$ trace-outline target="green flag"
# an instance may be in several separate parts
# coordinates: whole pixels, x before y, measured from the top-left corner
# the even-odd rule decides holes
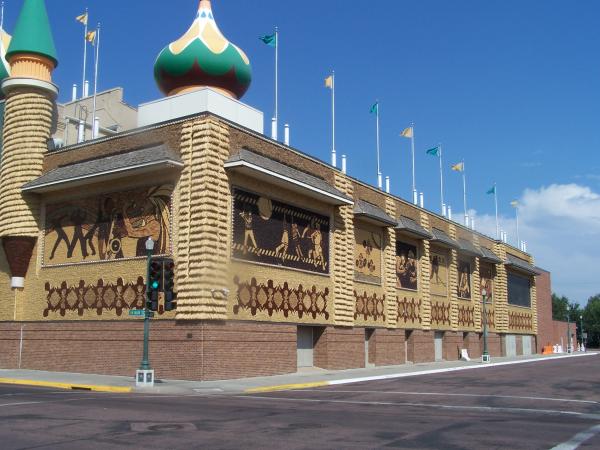
[[[486,192],[486,194],[496,194],[496,186],[494,185],[493,187]]]
[[[274,32],[274,34],[268,35],[263,36],[258,38],[263,42],[263,43],[271,47],[275,47],[277,44],[277,36]]]
[[[370,110],[370,113],[373,114],[378,114],[378,107],[379,105],[377,101],[375,104],[373,104]]]
[[[439,156],[439,147],[435,147],[430,149],[429,149],[425,152],[429,155],[435,156]]]

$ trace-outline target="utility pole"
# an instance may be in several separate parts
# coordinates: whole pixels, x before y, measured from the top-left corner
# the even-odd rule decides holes
[[[151,387],[154,385],[154,372],[151,368],[149,360],[149,337],[150,319],[153,315],[149,307],[152,301],[152,294],[157,290],[159,286],[151,286],[151,276],[150,272],[151,270],[152,258],[154,250],[154,242],[150,236],[145,244],[147,255],[146,300],[144,303],[144,324],[143,347],[143,355],[139,370],[136,371],[136,385],[140,386]]]

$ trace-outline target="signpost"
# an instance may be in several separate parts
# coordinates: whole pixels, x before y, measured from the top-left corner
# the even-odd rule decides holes
[[[129,316],[144,317],[144,310],[130,310],[129,312]]]

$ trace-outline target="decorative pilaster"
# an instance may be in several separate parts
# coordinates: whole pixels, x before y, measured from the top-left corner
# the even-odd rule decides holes
[[[430,283],[431,272],[430,255],[430,244],[428,240],[421,241],[422,250],[419,267],[420,269],[421,296],[422,302],[421,312],[422,320],[422,328],[427,330],[431,329],[431,306]],[[420,211],[420,225],[427,230],[431,230],[427,213]]]
[[[530,291],[531,301],[532,325],[533,334],[538,335],[538,323],[537,294],[536,281],[537,279],[534,275],[531,279],[531,287]],[[534,265],[534,261],[533,257],[530,257],[530,264]]]
[[[472,274],[472,296],[474,311],[474,317],[475,329],[483,331],[481,326],[482,322],[482,307],[481,300],[482,302],[481,289],[480,258],[474,258],[474,268]]]
[[[387,313],[386,311],[387,323],[390,328],[396,327],[397,323],[397,315],[398,311],[397,304],[396,279],[396,233],[394,227],[387,227],[385,230],[387,246],[385,247],[384,260],[386,300],[387,299],[386,305]],[[396,218],[396,208],[394,200],[386,196],[386,206],[385,211],[391,218]]]
[[[181,157],[185,164],[179,183],[179,221],[177,275],[178,298],[177,319],[200,320],[226,320],[228,298],[223,293],[228,283],[227,277],[229,258],[228,250],[231,216],[229,200],[230,196],[228,178],[224,168],[224,163],[229,157],[229,137],[228,130],[223,124],[211,118],[201,118],[184,125],[181,142]]]
[[[494,301],[495,323],[495,328],[497,332],[504,333],[508,331],[508,296],[507,273],[506,268],[504,264],[496,264],[496,276],[494,282]],[[504,244],[500,242],[496,242],[494,245],[494,251],[497,256],[504,261],[506,260],[506,250]]]
[[[458,293],[457,295],[458,287],[458,253],[456,249],[451,249],[450,253],[449,276],[449,295],[451,307],[450,317],[452,330],[457,331],[459,327],[458,320]],[[453,224],[449,224],[449,237],[454,240],[457,240],[456,228]]]
[[[333,228],[333,270],[334,292],[334,325],[350,326],[354,324],[355,301],[353,293],[354,279],[354,262],[353,258],[355,241],[354,234],[354,217],[353,206],[345,205],[337,208],[334,215]],[[345,175],[335,172],[334,184],[337,189],[349,196],[353,196],[353,185]]]

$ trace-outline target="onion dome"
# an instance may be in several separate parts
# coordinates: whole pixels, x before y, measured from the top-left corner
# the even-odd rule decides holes
[[[242,98],[251,83],[252,72],[250,62],[244,52],[225,38],[220,31],[213,16],[210,0],[200,0],[197,16],[189,30],[178,40],[170,44],[162,50],[157,59],[154,68],[154,76],[160,90],[166,95],[174,95],[198,89],[204,87],[210,87],[236,99]]]
[[[16,24],[13,37],[6,54],[6,59],[10,62],[13,56],[19,54],[33,54],[47,59],[56,67],[58,63],[56,51],[45,4],[45,0],[25,0]]]
[[[11,36],[2,29],[0,27],[0,83],[5,79],[10,76],[10,65],[6,59],[6,52],[11,40]],[[0,91],[0,99],[4,96]]]

